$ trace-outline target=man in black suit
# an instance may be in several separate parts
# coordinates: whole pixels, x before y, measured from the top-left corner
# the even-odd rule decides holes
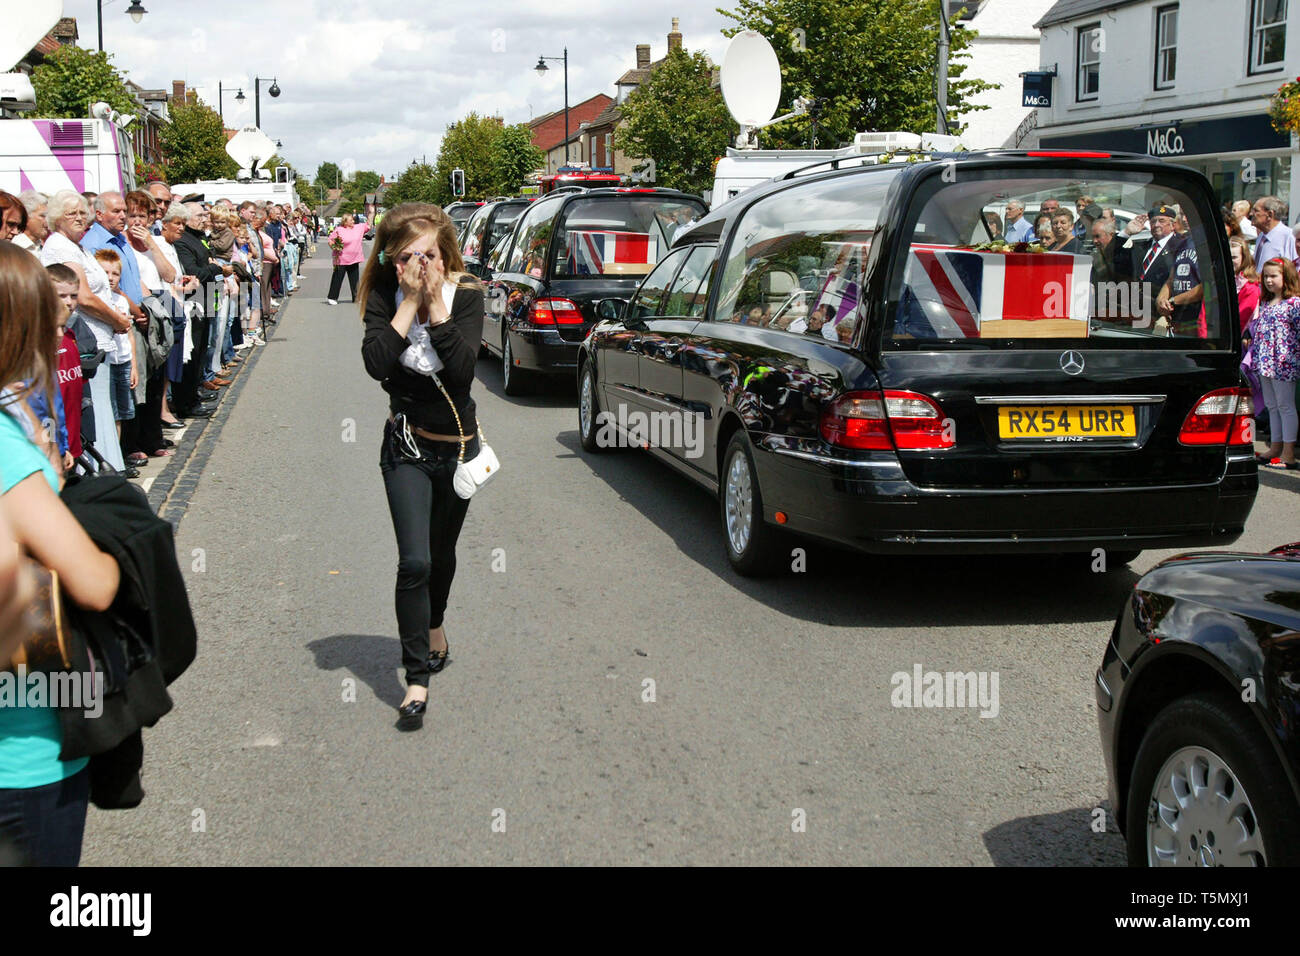
[[[210,359],[208,339],[208,323],[214,319],[214,283],[233,273],[232,266],[214,264],[204,238],[204,230],[208,224],[208,214],[198,202],[185,204],[190,215],[184,232],[174,244],[184,274],[196,276],[201,284],[201,294],[198,300],[202,305],[202,312],[192,320],[193,351],[190,359],[185,365],[181,382],[173,385],[171,408],[179,416],[203,415],[199,407],[202,401],[203,371]],[[208,391],[216,391],[218,387],[213,385]]]
[[[1175,224],[1178,214],[1176,207],[1157,203],[1146,215],[1137,215],[1116,239],[1116,244],[1149,226],[1151,237],[1143,239],[1130,239],[1114,252],[1114,275],[1117,280],[1141,283],[1142,292],[1140,300],[1143,304],[1141,313],[1146,320],[1154,319],[1154,306],[1157,294],[1169,278],[1175,257],[1187,240],[1176,233]]]

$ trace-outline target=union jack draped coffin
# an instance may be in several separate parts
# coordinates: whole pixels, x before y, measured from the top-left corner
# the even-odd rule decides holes
[[[658,261],[658,244],[656,236],[644,233],[613,231],[574,231],[569,232],[570,255],[568,264],[571,275],[603,275],[611,264],[628,265],[648,265]]]
[[[982,321],[996,320],[1072,319],[1087,322],[1091,313],[1089,306],[1091,263],[1090,256],[1065,253],[995,253],[958,249],[948,246],[915,244],[910,249],[897,331],[921,338],[979,338]]]

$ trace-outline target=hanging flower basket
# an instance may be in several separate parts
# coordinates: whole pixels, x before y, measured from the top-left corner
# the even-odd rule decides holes
[[[1300,76],[1295,79],[1283,84],[1271,98],[1269,108],[1269,115],[1274,129],[1283,133],[1300,133]]]

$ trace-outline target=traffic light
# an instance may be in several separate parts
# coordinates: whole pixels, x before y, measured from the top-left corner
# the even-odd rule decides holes
[[[465,194],[465,174],[463,169],[456,168],[452,172],[451,179],[453,195],[457,197],[463,197]]]

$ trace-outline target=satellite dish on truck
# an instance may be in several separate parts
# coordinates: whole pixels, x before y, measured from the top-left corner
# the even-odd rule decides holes
[[[755,31],[747,30],[736,34],[729,43],[721,68],[720,83],[726,106],[742,128],[738,143],[749,140],[751,129],[768,125],[778,107],[781,91],[780,67],[775,52],[767,39]]]
[[[270,159],[276,152],[275,142],[257,127],[252,125],[244,127],[226,143],[226,151],[242,169],[254,170],[256,165]]]
[[[0,31],[0,72],[11,70],[55,27],[63,13],[63,0],[25,0],[21,3],[6,4],[4,15],[4,29]]]

